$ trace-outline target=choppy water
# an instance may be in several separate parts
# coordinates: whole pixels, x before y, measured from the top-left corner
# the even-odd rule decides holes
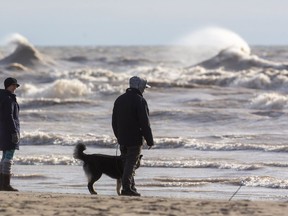
[[[252,50],[222,47],[218,55],[205,52],[205,58],[190,47],[145,46],[119,47],[35,47],[30,43],[17,40],[16,47],[6,46],[0,48],[0,78],[3,82],[7,76],[15,76],[21,85],[17,92],[21,110],[21,150],[16,152],[13,183],[21,190],[78,193],[88,193],[85,176],[80,163],[72,157],[74,147],[79,141],[87,144],[87,153],[119,154],[111,126],[111,116],[114,100],[126,90],[129,77],[135,75],[144,76],[152,87],[144,95],[149,105],[151,122],[156,144],[153,150],[144,149],[142,167],[138,170],[136,178],[140,193],[147,196],[155,196],[209,198],[220,198],[228,200],[241,184],[242,188],[233,199],[260,199],[287,200],[288,178],[287,145],[288,119],[287,111],[288,101],[288,65],[286,61],[288,54],[288,47],[247,47]],[[96,186],[96,190],[101,194],[116,195],[115,181],[103,176]]]

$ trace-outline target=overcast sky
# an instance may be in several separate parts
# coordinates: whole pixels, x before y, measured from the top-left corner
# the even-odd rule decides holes
[[[283,0],[0,0],[0,40],[13,33],[18,33],[24,36],[34,45],[167,45],[172,44],[196,31],[209,27],[220,27],[236,33],[250,45],[288,45],[288,0]]]

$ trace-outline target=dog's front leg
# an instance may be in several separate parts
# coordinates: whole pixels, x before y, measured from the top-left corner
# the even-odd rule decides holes
[[[116,190],[118,195],[120,196],[121,195],[120,190],[122,185],[122,181],[121,178],[119,179],[117,179],[117,183]]]

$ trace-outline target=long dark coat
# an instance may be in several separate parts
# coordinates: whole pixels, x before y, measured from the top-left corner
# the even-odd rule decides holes
[[[112,117],[112,123],[113,131],[120,145],[131,146],[141,146],[143,143],[143,137],[146,141],[147,145],[151,146],[154,145],[153,137],[150,125],[149,118],[149,111],[147,103],[138,89],[128,88],[125,93],[118,97],[115,102],[114,105]]]
[[[15,144],[16,143],[12,143],[12,134],[19,133],[20,134],[19,110],[19,106],[16,99],[16,95],[6,90],[1,89],[0,92],[0,150],[8,150],[19,149],[19,143]]]

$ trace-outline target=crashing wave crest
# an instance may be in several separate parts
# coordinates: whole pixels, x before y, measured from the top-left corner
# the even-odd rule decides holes
[[[199,66],[203,67],[207,69],[215,69],[222,68],[225,70],[236,71],[245,70],[253,68],[269,68],[281,70],[284,69],[288,69],[288,64],[269,61],[264,59],[262,59],[255,55],[251,55],[250,53],[245,52],[245,50],[233,48],[232,46],[232,48],[228,48],[221,51],[215,56],[211,58],[193,66]]]
[[[7,65],[11,65],[16,64],[21,67],[30,67],[42,65],[46,65],[52,62],[49,60],[42,54],[24,37],[18,34],[13,34],[10,39],[10,43],[16,45],[16,48],[13,53],[7,56],[0,60],[0,64]]]

